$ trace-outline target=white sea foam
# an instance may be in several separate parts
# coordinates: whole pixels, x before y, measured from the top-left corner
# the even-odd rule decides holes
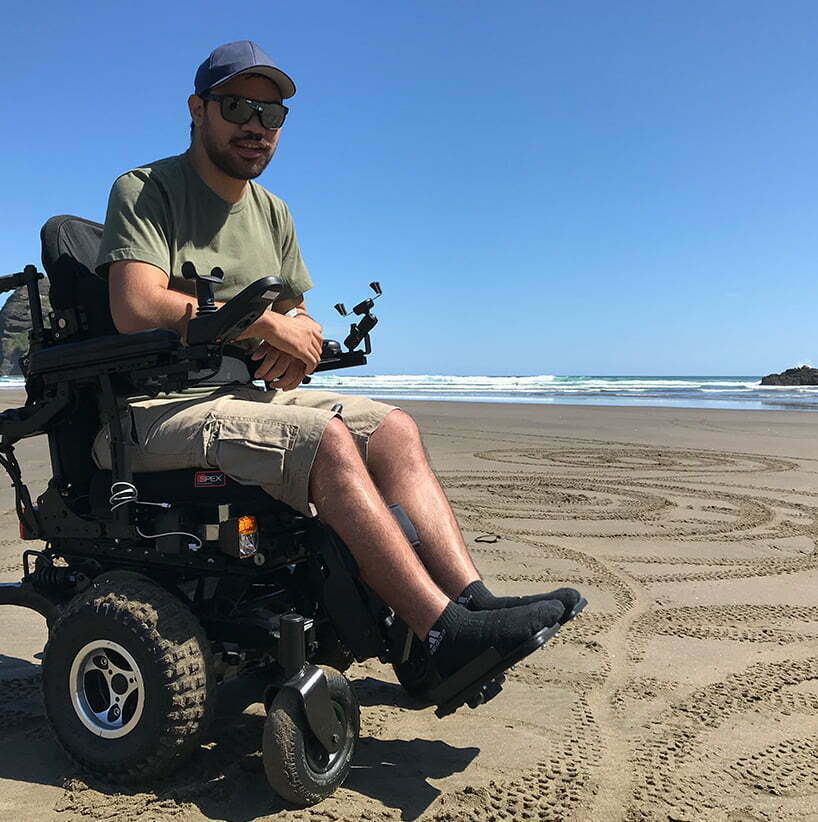
[[[361,375],[342,370],[314,375],[311,386],[346,393],[358,393],[384,400],[439,400],[477,402],[619,405],[651,405],[673,407],[818,410],[818,386],[761,386],[759,378],[747,376],[620,376],[486,375],[469,376],[453,375]],[[25,384],[19,377],[0,379],[0,387],[19,388]]]
[[[330,389],[345,393],[360,393],[376,398],[390,400],[422,399],[483,402],[604,404],[757,409],[792,409],[815,410],[818,406],[818,387],[808,386],[781,387],[760,385],[760,378],[747,376],[568,376],[546,375],[524,376],[390,375],[360,376],[339,371],[335,373],[315,375],[313,387]]]
[[[633,377],[559,376],[549,375],[527,376],[467,376],[445,375],[381,375],[361,376],[340,372],[332,374],[319,374],[314,377],[314,386],[366,390],[441,391],[454,392],[467,391],[524,393],[528,392],[561,393],[590,392],[629,392],[669,390],[753,390],[759,387],[758,382],[749,378],[663,377]]]

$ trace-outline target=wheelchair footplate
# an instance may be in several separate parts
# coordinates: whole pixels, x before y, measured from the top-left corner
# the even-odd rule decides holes
[[[559,622],[554,625],[542,629],[505,656],[501,655],[495,648],[490,648],[434,688],[429,695],[430,700],[439,707],[434,712],[439,719],[453,713],[466,703],[473,709],[496,696],[502,689],[505,672],[514,665],[546,644],[562,627]]]

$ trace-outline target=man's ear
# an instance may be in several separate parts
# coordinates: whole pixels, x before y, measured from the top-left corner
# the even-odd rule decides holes
[[[201,97],[194,94],[188,98],[188,107],[193,124],[198,127],[201,126],[204,116],[204,102]]]

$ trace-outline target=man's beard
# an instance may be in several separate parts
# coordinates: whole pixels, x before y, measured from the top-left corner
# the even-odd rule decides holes
[[[265,169],[271,160],[273,151],[253,159],[245,159],[231,152],[229,148],[223,148],[212,142],[207,129],[202,129],[201,137],[203,146],[209,158],[223,173],[232,178],[240,180],[249,180],[258,177]]]

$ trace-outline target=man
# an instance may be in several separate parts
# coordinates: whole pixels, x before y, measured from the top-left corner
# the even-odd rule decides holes
[[[273,274],[285,283],[280,301],[242,334],[258,365],[253,377],[267,382],[272,391],[258,390],[233,362],[211,384],[185,396],[132,403],[129,432],[138,447],[135,471],[212,466],[245,483],[260,485],[274,497],[309,515],[312,505],[352,550],[364,580],[405,620],[430,651],[436,671],[445,680],[492,646],[510,666],[543,630],[571,617],[585,601],[571,588],[527,598],[495,598],[481,581],[444,493],[429,466],[416,425],[402,410],[366,399],[296,388],[321,357],[322,329],[307,313],[303,294],[313,285],[300,255],[291,217],[283,202],[252,181],[265,169],[277,146],[288,109],[280,102],[295,95],[294,82],[254,43],[243,41],[219,47],[199,67],[188,105],[192,121],[190,149],[183,155],[165,159],[123,175],[113,185],[96,271],[109,279],[111,314],[120,333],[158,327],[176,329],[183,337],[196,305],[191,282],[180,278],[181,265],[189,259],[202,274],[218,264],[226,275],[215,296],[224,302],[257,278]],[[419,559],[385,505],[399,502],[416,526],[422,545]],[[105,468],[109,459],[104,429],[97,438],[94,457]]]

